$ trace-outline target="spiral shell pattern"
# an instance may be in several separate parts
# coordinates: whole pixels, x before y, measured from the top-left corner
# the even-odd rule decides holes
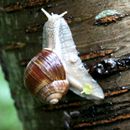
[[[58,56],[52,51],[48,49],[44,49],[33,58],[28,64],[25,71],[25,84],[32,93],[36,95],[40,95],[38,96],[43,99],[40,100],[45,100],[53,104],[57,103],[63,96],[67,92],[68,88],[68,81],[66,80],[66,76],[64,68]],[[49,96],[49,100],[48,98]]]

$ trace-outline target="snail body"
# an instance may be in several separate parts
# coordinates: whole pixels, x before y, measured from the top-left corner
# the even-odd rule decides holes
[[[56,54],[52,51],[47,49],[44,49],[33,58],[31,60],[28,64],[25,71],[25,76],[24,80],[26,85],[31,92],[36,95],[43,101],[45,100],[51,104],[55,104],[58,103],[61,98],[67,93],[68,89],[68,82],[66,79],[66,74],[63,66],[60,60]]]
[[[25,75],[24,80],[25,84],[31,92],[39,97],[42,101],[46,101],[50,103],[50,104],[54,104],[58,103],[61,98],[67,93],[69,84],[71,85],[70,89],[75,93],[80,96],[89,99],[102,99],[104,98],[104,94],[100,86],[90,75],[83,65],[82,61],[81,60],[78,55],[78,51],[76,50],[76,46],[73,40],[71,31],[67,23],[64,19],[63,16],[68,12],[65,12],[60,15],[54,14],[52,13],[51,15],[43,9],[42,10],[44,13],[48,18],[48,20],[45,24],[43,28],[43,47],[42,51],[35,56],[28,64],[25,70]]]
[[[104,98],[104,94],[100,86],[90,75],[83,65],[83,64],[79,56],[78,55],[78,51],[76,50],[76,46],[73,40],[71,31],[67,23],[63,17],[67,12],[65,12],[60,15],[55,14],[51,14],[51,15],[43,9],[42,10],[47,17],[48,17],[48,21],[45,24],[43,28],[43,48],[45,47],[49,48],[55,52],[57,54],[61,61],[65,69],[67,79],[71,85],[70,89],[75,93],[80,96],[89,99],[102,99]]]

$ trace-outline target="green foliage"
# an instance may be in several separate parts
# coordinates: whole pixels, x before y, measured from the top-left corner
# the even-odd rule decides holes
[[[3,74],[0,66],[0,130],[22,130],[22,127],[20,122],[17,116],[17,114],[15,108],[13,104],[13,100],[11,98],[9,89],[8,84],[4,79]]]

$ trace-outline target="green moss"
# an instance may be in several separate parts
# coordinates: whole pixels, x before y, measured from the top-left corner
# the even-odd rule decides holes
[[[86,83],[83,87],[83,91],[81,93],[87,94],[91,94],[92,92],[92,88],[91,84]]]
[[[3,74],[1,70],[1,67],[0,69],[0,130],[22,130],[22,127],[20,121],[18,119],[16,111],[14,106],[13,105],[13,100],[11,98],[9,89],[7,81],[4,80],[4,78]]]

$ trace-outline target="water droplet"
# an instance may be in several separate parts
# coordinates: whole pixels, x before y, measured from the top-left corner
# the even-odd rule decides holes
[[[70,55],[69,61],[73,63],[74,63],[78,60],[78,56],[76,55],[72,55],[74,54]]]

